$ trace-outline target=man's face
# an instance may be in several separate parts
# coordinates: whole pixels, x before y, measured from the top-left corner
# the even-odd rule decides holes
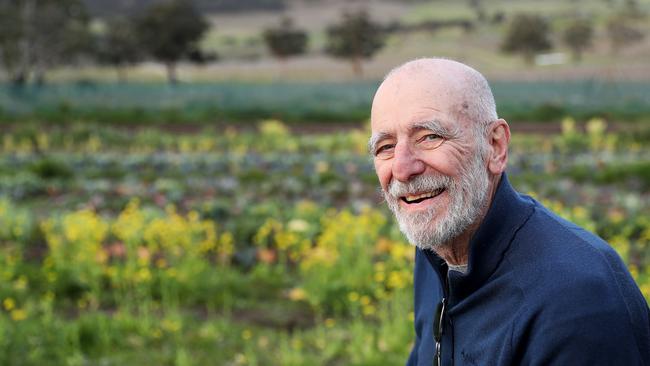
[[[433,84],[419,78],[409,78],[398,75],[385,82],[378,91],[373,102],[372,117],[372,151],[376,173],[388,205],[397,218],[400,228],[412,244],[424,249],[432,249],[446,244],[466,231],[479,217],[486,203],[489,182],[486,164],[477,149],[477,139],[483,138],[472,132],[469,122],[459,122],[456,117],[456,108],[462,108],[463,102],[443,88],[435,88]]]

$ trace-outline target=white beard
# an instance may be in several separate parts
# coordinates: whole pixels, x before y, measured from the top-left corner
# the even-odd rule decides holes
[[[446,245],[456,238],[478,219],[485,207],[489,181],[488,173],[479,153],[475,153],[470,162],[470,166],[455,180],[449,176],[439,175],[420,175],[405,184],[394,179],[389,185],[388,190],[383,192],[386,202],[398,221],[400,230],[404,233],[410,243],[421,249],[435,249]],[[450,200],[444,214],[445,207],[431,207],[426,210],[413,213],[407,213],[400,208],[399,201],[401,197],[411,193],[431,192],[443,187]],[[437,215],[437,222],[432,222]]]

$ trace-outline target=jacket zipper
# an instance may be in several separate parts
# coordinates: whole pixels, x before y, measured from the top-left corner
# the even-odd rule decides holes
[[[435,262],[435,258],[433,257],[431,252],[427,250],[422,250],[430,264],[441,280],[443,287],[443,296],[441,301],[442,307],[442,311],[441,316],[439,320],[441,329],[444,329],[445,311],[446,313],[449,302],[449,293],[448,270],[443,276],[439,271]],[[434,357],[435,365],[441,366],[441,359],[442,351],[441,353],[442,333],[445,332],[441,332],[440,343],[436,341],[435,348]],[[446,263],[442,264],[446,266]],[[436,331],[434,328],[434,332]]]

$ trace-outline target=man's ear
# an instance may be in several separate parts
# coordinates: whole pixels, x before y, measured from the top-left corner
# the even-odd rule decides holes
[[[488,142],[491,148],[488,157],[488,170],[495,175],[500,175],[506,168],[508,157],[508,147],[510,139],[510,133],[509,126],[506,121],[502,119],[499,119],[491,124],[489,133],[488,134]]]

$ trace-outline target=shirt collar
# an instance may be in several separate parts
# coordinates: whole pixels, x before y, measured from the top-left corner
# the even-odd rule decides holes
[[[453,271],[448,276],[450,299],[454,303],[469,295],[481,286],[496,270],[509,246],[516,232],[532,214],[534,206],[531,199],[516,192],[510,184],[505,173],[503,173],[489,209],[481,224],[470,240],[469,246],[468,271],[464,274]],[[442,280],[447,276],[446,262],[432,252],[426,251],[426,256]]]

